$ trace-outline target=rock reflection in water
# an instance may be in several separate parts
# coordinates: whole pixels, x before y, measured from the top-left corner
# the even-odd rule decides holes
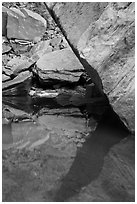
[[[32,102],[31,97],[27,96],[15,97],[17,96],[12,96],[10,97],[2,97],[2,100],[3,104],[10,106],[14,108],[15,108],[25,111],[29,113],[33,112]]]
[[[3,97],[2,101],[3,103],[4,104],[12,107],[15,108],[25,111],[28,113],[32,113],[34,114],[41,110],[43,107],[52,108],[59,108],[62,106],[58,104],[54,99],[46,98],[33,98],[29,96],[19,97],[15,97],[11,96],[13,97]]]
[[[68,173],[64,178],[63,180],[60,188],[56,193],[54,200],[56,202],[61,202],[66,201],[70,198],[72,197],[79,192],[80,192],[81,188],[86,186],[92,182],[93,180],[97,179],[102,169],[105,155],[106,155],[111,147],[115,144],[119,142],[123,138],[127,136],[129,132],[127,130],[116,114],[115,114],[111,108],[109,108],[105,114],[102,120],[98,125],[96,131],[92,134],[90,136],[87,140],[83,145],[83,147],[78,150],[74,161]]]
[[[3,124],[2,127],[2,143],[5,144],[12,144],[13,143],[13,139],[12,132],[11,122],[7,124]]]
[[[11,123],[11,122],[8,124],[3,124],[3,129],[2,127],[3,132],[2,136],[3,140],[3,149],[8,149],[11,147],[19,148],[19,149],[27,147],[29,148],[37,146],[43,143],[49,139],[49,130],[48,130],[42,126],[37,124],[33,122],[25,122]]]

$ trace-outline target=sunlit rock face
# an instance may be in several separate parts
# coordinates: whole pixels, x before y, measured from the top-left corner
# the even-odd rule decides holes
[[[135,63],[134,57],[135,39],[135,4],[127,2],[115,2],[111,3],[105,4],[95,3],[87,3],[88,7],[88,11],[90,9],[90,14],[93,18],[89,18],[89,15],[86,9],[81,9],[86,7],[86,3],[81,3],[77,6],[73,3],[73,7],[77,8],[76,13],[73,12],[72,5],[70,7],[69,3],[58,3],[52,6],[51,8],[58,21],[61,25],[65,32],[67,37],[71,43],[78,51],[81,57],[85,59],[89,63],[88,73],[93,81],[98,81],[93,74],[93,70],[96,70],[102,82],[103,88],[104,93],[108,96],[110,103],[115,111],[120,117],[129,130],[134,132],[135,112],[135,73],[134,69]],[[68,5],[67,18],[63,19],[63,13],[65,17],[66,8]],[[84,28],[83,30],[78,27],[79,23]],[[83,20],[85,23],[85,19],[87,19],[86,23],[83,25]],[[72,14],[72,17],[69,16],[71,10]],[[72,23],[72,18],[74,19],[73,24]],[[74,40],[73,36],[78,40]],[[74,35],[73,31],[77,34]],[[79,30],[81,32],[78,34]],[[83,16],[83,19],[80,17]]]
[[[134,112],[135,108],[134,104],[135,98],[135,92],[134,94],[135,86],[135,75],[134,70],[135,62],[134,58],[135,52],[134,53],[135,41],[135,30],[134,3],[128,4],[129,3],[122,4],[114,3],[110,3],[100,17],[95,23],[90,25],[81,38],[78,44],[78,48],[80,53],[84,56],[90,65],[98,72],[103,84],[103,88],[109,99],[111,104],[116,112],[131,131],[134,131],[134,118],[135,114]]]
[[[79,39],[83,33],[88,28],[91,23],[97,21],[100,16],[104,10],[108,3],[106,2],[73,2],[73,5],[72,2],[58,2],[56,3],[47,3],[48,7],[54,12],[55,16],[56,19],[57,17],[57,22],[59,22],[67,36],[67,37],[74,47],[76,47],[79,40]]]
[[[38,14],[31,11],[27,9],[21,9],[11,8],[9,9],[5,7],[3,7],[2,10],[2,22],[3,20],[2,34],[7,36],[8,39],[14,38],[19,39],[36,41],[40,39],[46,30],[47,26],[47,21]]]
[[[38,60],[36,66],[37,66],[38,74],[39,77],[42,82],[45,83],[51,80],[53,81],[54,80],[70,82],[77,82],[82,74],[82,73],[84,69],[82,65],[81,65],[79,61],[70,48],[68,48],[61,50],[52,52],[44,55]]]

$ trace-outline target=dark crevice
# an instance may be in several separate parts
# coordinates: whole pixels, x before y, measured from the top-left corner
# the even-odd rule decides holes
[[[80,192],[81,188],[86,186],[99,177],[102,168],[104,163],[104,159],[107,154],[112,146],[120,142],[121,140],[130,135],[130,132],[123,122],[122,122],[120,118],[114,111],[110,104],[108,99],[106,95],[108,102],[106,109],[104,113],[101,117],[97,113],[93,114],[92,110],[95,108],[90,105],[86,105],[87,110],[88,118],[93,118],[98,121],[98,125],[96,129],[90,136],[80,149],[78,150],[74,161],[68,172],[63,179],[60,187],[55,193],[54,202],[62,202],[66,201],[74,196]],[[68,43],[79,60],[81,62],[87,73],[91,78],[92,82],[96,85],[96,89],[100,92],[100,95],[104,95],[103,90],[102,82],[96,70],[92,67],[89,64],[85,59],[81,58],[79,54],[77,49],[71,44],[67,37],[67,35],[60,23],[58,18],[54,14],[48,7],[45,2],[45,4],[48,10],[65,37]],[[84,111],[85,107],[81,107],[81,111]]]
[[[51,8],[50,10],[46,3],[44,3],[47,9],[54,20],[56,24],[57,24],[64,36],[68,43],[72,49],[74,53],[77,57],[83,66],[85,70],[91,79],[92,81],[95,85],[97,92],[101,94],[99,95],[102,96],[102,95],[107,98],[106,93],[105,95],[103,91],[103,86],[102,81],[97,72],[85,59],[81,57],[78,51],[69,40],[66,33],[61,24],[59,19],[55,14]],[[119,116],[114,112],[110,104],[109,105],[109,100],[107,99],[108,101],[108,106],[110,110],[111,108],[111,114],[109,115],[108,116],[108,120],[110,119],[112,113],[113,116],[115,115],[116,116],[111,118],[114,118],[114,122],[116,120],[117,122],[120,126],[128,131],[127,127],[124,124],[121,120]],[[89,114],[87,115],[94,117],[94,114],[87,113]],[[105,116],[104,115],[101,117],[103,121]],[[95,113],[95,117],[97,116]],[[129,2],[128,7],[130,4]],[[96,119],[98,120],[97,117]],[[88,110],[86,111],[88,112]]]
[[[79,80],[77,82],[73,82],[60,80],[53,79],[49,79],[45,82],[44,82],[41,80],[40,79],[37,74],[33,73],[32,82],[32,86],[35,87],[40,88],[44,90],[45,88],[45,90],[48,89],[55,89],[54,87],[57,85],[59,85],[59,88],[64,88],[64,87],[66,88],[73,89],[78,86],[84,86],[86,82],[86,79],[82,76],[84,75],[81,75]]]
[[[52,10],[50,10],[46,3],[44,3],[47,9],[54,20],[55,22],[58,26],[63,34],[69,45],[78,59],[80,61],[88,75],[90,76],[94,84],[99,88],[101,94],[102,96],[103,91],[103,87],[102,82],[100,78],[98,73],[97,72],[85,59],[81,57],[78,51],[69,40],[67,37],[67,35],[65,31],[61,25],[60,21],[59,20],[56,16]]]

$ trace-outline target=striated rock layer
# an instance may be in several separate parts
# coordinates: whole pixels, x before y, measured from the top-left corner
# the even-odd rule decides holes
[[[110,103],[115,111],[120,117],[129,130],[134,132],[135,128],[135,80],[135,73],[134,69],[135,63],[134,57],[135,37],[135,4],[130,2],[115,2],[107,4],[105,3],[76,3],[69,5],[72,3],[58,3],[51,7],[54,14],[64,30],[66,35],[70,42],[74,47],[78,49],[81,58],[86,60],[89,64],[88,73],[93,81],[98,81],[98,77],[96,80],[93,74],[94,70],[96,70],[100,77],[102,82],[103,88],[104,93],[108,96]],[[89,14],[86,9],[79,9],[84,7],[87,5],[88,10],[91,9],[90,14],[92,18],[89,17]],[[79,28],[78,24],[83,26],[83,30],[80,29],[80,33],[78,36]],[[67,7],[67,16],[63,21],[63,13],[65,17]],[[73,34],[77,40],[76,42],[73,37]],[[73,11],[74,7],[76,10],[75,14]],[[83,23],[87,20],[86,25]],[[84,16],[83,20],[80,16]],[[73,32],[77,33],[75,36]],[[72,9],[72,16],[71,14]]]
[[[82,74],[82,73],[84,69],[83,67],[74,54],[70,48],[68,48],[61,50],[52,52],[44,55],[38,60],[36,64],[37,68],[37,71],[40,81],[42,81],[42,83],[46,83],[51,81],[55,81],[70,82],[77,82]]]

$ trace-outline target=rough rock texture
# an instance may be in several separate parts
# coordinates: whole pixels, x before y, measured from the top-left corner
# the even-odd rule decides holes
[[[54,80],[58,81],[77,82],[82,74],[82,73],[84,69],[83,67],[74,54],[70,48],[68,48],[61,50],[52,52],[46,54],[38,60],[36,64],[37,66],[37,72],[39,77],[43,84],[44,83],[49,82]]]
[[[50,52],[57,51],[55,50],[60,50],[68,47],[68,43],[67,42],[63,36],[58,36],[60,37],[55,37],[52,39],[38,42],[37,44],[33,46],[29,53],[29,55],[32,59],[36,60],[34,59],[38,59],[44,55]]]
[[[5,7],[2,8],[3,20],[3,32],[1,32],[5,35],[6,34],[8,39],[15,38],[19,39],[36,41],[40,39],[44,33],[47,27],[47,24],[46,20],[37,14],[32,12],[27,9],[21,9],[21,10],[14,8],[13,9],[9,9]],[[6,28],[4,27],[5,25],[6,27]]]
[[[8,44],[4,43],[2,43],[2,54],[8,53],[11,49],[11,48]]]
[[[83,55],[91,66],[98,72],[103,84],[104,91],[107,95],[109,99],[111,104],[120,117],[126,125],[133,132],[135,128],[135,93],[135,72],[134,68],[135,64],[135,60],[134,56],[135,54],[134,50],[135,42],[135,24],[134,22],[135,18],[134,14],[135,8],[134,3],[129,4],[129,3],[122,4],[114,3],[110,3],[105,10],[98,20],[87,29],[81,38],[78,44],[78,48],[79,52]]]
[[[3,90],[9,88],[13,87],[14,86],[18,85],[27,81],[27,80],[31,81],[30,80],[32,76],[32,75],[33,74],[28,71],[20,73],[17,77],[16,77],[12,80],[6,82],[2,84],[2,88]]]
[[[25,121],[23,120],[27,121],[25,120],[29,121],[33,121],[35,118],[31,116],[33,115],[29,114],[26,112],[22,110],[8,106],[9,105],[3,105],[2,108],[2,119],[6,119],[10,124],[12,120],[12,122],[14,122]]]
[[[113,108],[123,121],[130,131],[134,131],[135,113],[135,104],[134,106],[135,99],[135,95],[134,91],[135,87],[134,77],[135,79],[134,66],[134,56],[135,34],[135,13],[135,4],[127,2],[118,2],[106,4],[102,3],[58,3],[54,5],[51,5],[52,12],[53,12],[58,22],[64,30],[66,35],[73,46],[78,49],[81,58],[88,62],[87,71],[93,81],[98,81],[98,76],[95,80],[94,73],[94,69],[98,72],[100,79],[101,77],[104,92],[108,97],[111,104]],[[89,18],[89,14],[81,10],[81,15],[80,14],[80,9],[87,6],[90,10],[90,14],[93,18]],[[82,30],[79,29],[79,24],[82,28]],[[84,62],[82,59],[81,61],[84,66]],[[76,35],[79,31],[80,30],[80,34]],[[76,36],[74,41],[73,36]],[[84,16],[81,20],[81,16]],[[82,23],[86,21],[88,23]],[[99,7],[103,9],[98,9]],[[87,29],[86,31],[83,29]]]
[[[20,72],[25,72],[23,71],[29,70],[29,69],[35,62],[35,61],[29,58],[22,56],[21,57],[17,57],[12,59],[8,62],[6,66],[7,66],[7,72],[5,67],[5,69],[4,69],[7,75],[17,76]]]
[[[105,2],[91,2],[93,3],[85,2],[69,2],[63,3],[65,2],[59,2],[61,3],[56,3],[54,6],[49,4],[48,3],[49,9],[51,6],[51,8],[54,12],[58,22],[60,23],[64,31],[67,35],[67,37],[70,41],[76,48],[77,44],[77,43],[80,37],[86,29],[87,29],[91,22],[95,22],[100,16],[104,10],[104,9],[107,5],[107,3]]]
[[[10,80],[10,77],[6,75],[3,73],[2,76],[2,82],[6,82],[6,81]]]
[[[45,40],[47,41],[41,41],[39,42],[35,45],[34,45],[30,51],[29,55],[34,59],[38,58],[38,59],[45,54],[49,52],[52,52],[52,47],[50,47],[49,43],[50,45],[50,40]]]

